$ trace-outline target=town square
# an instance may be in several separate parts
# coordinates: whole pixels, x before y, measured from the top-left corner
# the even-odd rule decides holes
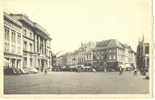
[[[138,75],[135,76],[132,72],[128,72],[124,73],[121,75],[119,75],[119,72],[111,72],[107,73],[101,72],[94,73],[96,72],[79,72],[81,73],[75,72],[50,72],[45,75],[44,73],[36,74],[25,75],[15,76],[5,76],[4,79],[5,86],[4,87],[4,93],[7,94],[148,94],[149,92],[149,80],[145,79],[145,77]]]
[[[48,94],[52,95],[57,94],[130,94],[151,95],[152,69],[152,55],[153,51],[152,36],[152,19],[150,9],[151,2],[146,0],[102,0],[50,0],[44,1],[40,0],[38,1],[34,0],[32,1],[28,0],[23,3],[22,0],[16,0],[16,2],[11,2],[6,0],[6,5],[3,12],[2,35],[3,39],[2,52],[3,84],[4,88],[3,89],[4,95],[21,94],[19,95],[30,94]]]

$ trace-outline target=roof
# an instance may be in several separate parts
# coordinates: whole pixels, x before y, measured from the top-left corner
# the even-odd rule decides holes
[[[22,25],[19,21],[13,18],[8,14],[6,12],[2,13],[4,14],[4,19],[6,19],[10,21],[14,24],[19,27],[23,26]]]
[[[51,40],[52,39],[49,35],[46,29],[45,29],[40,25],[38,23],[34,22],[33,25],[34,28],[40,31],[45,35],[46,35],[47,38]]]
[[[110,48],[124,48],[122,43],[121,43],[118,41],[114,39],[109,39],[111,40],[104,40],[100,42],[97,42],[97,43],[96,47],[99,48],[105,49]]]
[[[23,22],[29,25],[30,27],[34,28],[36,30],[36,32],[39,35],[46,38],[46,39],[49,39],[52,40],[52,38],[50,36],[47,31],[40,25],[38,23],[34,22],[28,18],[26,15],[23,14],[10,14],[10,16],[11,16],[22,22]],[[37,30],[39,30],[37,31]],[[40,33],[40,32],[42,32]],[[38,32],[39,31],[39,32]]]
[[[20,21],[22,21],[29,25],[29,26],[33,27],[33,21],[30,20],[26,15],[22,14],[8,14],[11,16]]]
[[[110,40],[110,41],[107,47],[108,48],[118,48],[116,47],[120,48],[124,48],[123,47],[122,43],[121,43],[118,41],[114,39]]]
[[[111,39],[109,40],[104,40],[100,42],[97,42],[96,48],[94,50],[106,49],[111,48],[122,48],[120,49],[128,48],[130,51],[136,53],[132,50],[131,46],[130,46],[126,44],[124,44],[115,39]]]

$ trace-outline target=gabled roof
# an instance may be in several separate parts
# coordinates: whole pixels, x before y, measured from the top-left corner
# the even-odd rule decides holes
[[[110,48],[124,48],[122,43],[121,43],[118,41],[114,39],[109,39],[111,40],[104,40],[100,42],[97,42],[97,43],[96,47],[99,48],[105,49]]]
[[[121,43],[118,41],[114,39],[110,40],[110,41],[107,47],[108,48],[124,48],[122,44],[123,43]]]

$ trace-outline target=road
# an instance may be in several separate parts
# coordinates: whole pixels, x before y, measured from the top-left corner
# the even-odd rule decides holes
[[[51,72],[46,75],[43,73],[24,75],[16,75],[10,76],[12,75],[6,75],[4,78],[4,93],[7,94],[144,94],[149,92],[149,80],[144,79],[141,75],[134,76],[132,72],[128,72],[124,73],[120,76],[118,72],[106,72],[108,73],[102,72],[79,72],[81,73],[75,72]]]

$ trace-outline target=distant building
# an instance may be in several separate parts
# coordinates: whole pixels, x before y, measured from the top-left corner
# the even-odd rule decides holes
[[[78,51],[76,51],[67,55],[67,64],[68,66],[77,65],[78,63]]]
[[[53,72],[56,68],[55,69],[56,65],[56,55],[54,54],[52,54],[52,70]]]
[[[137,67],[141,72],[146,71],[148,71],[149,67],[149,54],[150,56],[149,51],[149,43],[144,42],[144,38],[141,42],[140,40],[139,43],[137,47],[137,53],[136,57],[137,63]]]
[[[130,67],[134,67],[135,66],[135,62],[136,58],[135,57],[135,53],[131,48],[131,47],[118,41],[114,39],[110,39],[112,40],[105,40],[94,43],[95,42],[89,42],[84,44],[82,43],[80,48],[75,51],[67,56],[67,65],[71,66],[72,65],[82,65],[91,66],[95,68],[99,71],[104,71],[119,70],[119,65],[122,64],[124,68]]]
[[[67,61],[66,57],[68,56],[64,55],[60,55],[62,56],[56,57],[56,66],[53,67],[53,70],[56,71],[62,71],[62,69],[65,65],[66,67],[66,59]]]
[[[120,42],[114,39],[110,39],[112,40],[104,40],[96,43],[96,48],[94,50],[94,60],[93,58],[94,63],[93,64],[96,68],[97,69],[101,71],[108,71],[115,70],[119,70],[119,64],[121,64],[125,67],[124,68],[128,66],[135,66],[135,53],[131,48],[131,47],[125,44],[123,44]]]
[[[80,48],[72,53],[70,53],[67,57],[67,65],[92,65],[93,63],[93,50],[96,46],[96,43],[94,42],[90,42],[86,43],[81,43],[81,44]]]

